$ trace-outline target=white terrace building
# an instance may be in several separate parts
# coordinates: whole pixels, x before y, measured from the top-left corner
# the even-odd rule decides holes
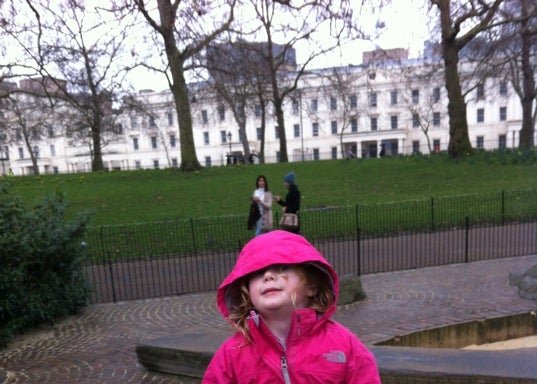
[[[373,69],[361,66],[343,67],[313,71],[302,78],[292,97],[287,98],[284,108],[288,152],[290,161],[333,159],[350,156],[373,157],[446,150],[449,141],[446,91],[442,84],[444,75],[439,71],[430,76],[424,76],[427,71],[431,72],[432,65],[415,64],[411,66],[386,66]],[[179,130],[172,96],[169,91],[141,91],[138,96],[148,113],[124,112],[119,118],[117,134],[107,136],[107,143],[103,148],[103,158],[107,169],[131,169],[176,167],[180,161]],[[502,79],[489,79],[485,82],[473,85],[466,98],[470,140],[475,148],[489,149],[517,147],[522,115],[520,101],[508,82]],[[203,166],[225,165],[228,157],[239,159],[243,152],[243,145],[239,140],[238,127],[229,108],[198,84],[191,94],[191,102],[194,137],[198,158]],[[91,162],[87,144],[79,144],[71,138],[56,134],[53,126],[49,135],[36,146],[39,168],[42,173],[89,171]],[[9,168],[16,175],[31,174],[31,162],[23,143],[13,142],[0,153],[1,161],[0,172],[6,173]],[[253,100],[247,116],[246,135],[252,153],[260,153],[261,110]],[[266,162],[277,162],[279,155],[279,141],[274,113],[270,107],[266,114],[265,155]]]

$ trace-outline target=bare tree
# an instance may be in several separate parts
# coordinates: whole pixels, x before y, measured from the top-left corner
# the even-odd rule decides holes
[[[520,99],[522,108],[522,121],[519,144],[519,148],[530,149],[535,145],[534,139],[537,110],[537,88],[535,78],[535,67],[537,63],[537,5],[533,2],[522,0],[515,0],[507,3],[503,13],[508,20],[512,20],[511,24],[502,29],[501,37],[503,41],[501,45],[499,62],[502,58],[506,60],[509,76],[514,89]]]
[[[97,171],[104,169],[102,156],[103,136],[104,132],[113,132],[114,126],[113,102],[123,85],[124,73],[118,62],[124,60],[126,39],[128,31],[128,18],[114,18],[111,10],[95,7],[86,7],[84,2],[76,0],[58,3],[28,1],[29,12],[35,15],[35,22],[24,25],[17,25],[7,31],[10,36],[24,52],[24,58],[43,79],[42,90],[47,93],[52,88],[55,93],[52,97],[64,99],[74,110],[70,116],[76,118],[69,127],[69,134],[79,137],[90,138],[89,144],[92,170]]]
[[[134,0],[134,4],[155,32],[161,37],[166,57],[167,68],[161,71],[165,73],[170,72],[171,78],[167,76],[169,86],[174,98],[178,118],[181,150],[181,169],[185,171],[198,170],[201,166],[196,155],[192,127],[192,120],[189,94],[185,77],[185,72],[193,68],[193,59],[223,32],[229,29],[234,18],[233,10],[236,0],[225,0],[217,2],[193,1],[189,3],[185,1],[157,0],[157,6],[158,20],[144,0]],[[207,16],[220,20],[217,13],[224,14],[223,19],[214,27],[207,25],[205,21]]]
[[[342,39],[350,30],[352,15],[348,1],[340,2],[336,5],[331,2],[316,1],[306,2],[296,6],[289,2],[284,1],[279,4],[270,0],[250,1],[256,17],[259,39],[264,41],[258,45],[259,56],[263,58],[263,67],[266,71],[270,82],[271,98],[277,123],[280,146],[280,162],[288,162],[287,142],[283,109],[285,100],[294,93],[300,80],[313,60],[338,46]],[[298,43],[309,43],[309,52],[301,63],[296,67],[295,54],[295,48]],[[321,46],[315,36],[320,31],[325,31],[325,37],[331,34],[333,38],[333,44]],[[327,24],[331,27],[326,30]],[[355,38],[360,36],[356,33]]]
[[[22,144],[25,148],[30,157],[32,164],[33,174],[39,174],[38,160],[40,156],[39,151],[39,144],[48,133],[48,129],[52,128],[55,122],[55,111],[54,106],[50,104],[49,100],[42,96],[27,96],[21,101],[21,94],[14,94],[7,98],[4,104],[3,113],[3,124],[5,138],[6,143],[11,143]]]
[[[438,9],[440,31],[442,42],[442,54],[444,62],[444,68],[445,86],[447,90],[448,98],[449,130],[450,138],[447,152],[453,157],[459,157],[473,152],[468,133],[468,125],[466,111],[466,105],[463,94],[459,72],[459,59],[460,51],[473,39],[485,30],[494,26],[493,20],[503,0],[486,1],[482,0],[470,0],[453,2],[452,0],[430,0]]]

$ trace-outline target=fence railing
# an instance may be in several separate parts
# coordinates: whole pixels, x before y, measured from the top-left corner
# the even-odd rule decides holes
[[[312,241],[335,267],[339,274],[363,274],[537,253],[537,191],[529,190],[416,200],[399,203],[367,204],[344,207],[321,207],[302,211],[301,216],[301,233]],[[99,302],[144,298],[214,290],[232,267],[239,249],[252,237],[252,232],[246,230],[246,217],[242,215],[212,218],[184,219],[163,222],[108,226],[90,229],[86,239],[89,264],[86,271],[94,288],[93,302]],[[275,211],[275,223],[279,218]]]

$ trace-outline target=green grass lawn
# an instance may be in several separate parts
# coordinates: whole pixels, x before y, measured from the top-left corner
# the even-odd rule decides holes
[[[537,189],[537,163],[535,154],[525,157],[516,153],[502,154],[483,153],[467,159],[454,161],[444,156],[422,157],[404,157],[347,161],[343,160],[282,164],[252,165],[210,168],[194,173],[182,173],[171,169],[40,176],[16,177],[9,178],[14,191],[30,204],[56,191],[64,193],[73,212],[88,209],[93,211],[91,225],[122,224],[194,217],[209,217],[246,213],[257,175],[264,173],[274,194],[285,194],[281,178],[289,171],[294,171],[302,194],[304,208],[392,202],[473,193],[499,193],[503,190]]]

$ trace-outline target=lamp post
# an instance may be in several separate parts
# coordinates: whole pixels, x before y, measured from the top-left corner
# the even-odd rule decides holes
[[[232,147],[231,149],[232,144],[231,142],[232,140],[232,134],[229,130],[227,134],[227,135],[229,146],[229,154],[230,158],[231,156]]]

